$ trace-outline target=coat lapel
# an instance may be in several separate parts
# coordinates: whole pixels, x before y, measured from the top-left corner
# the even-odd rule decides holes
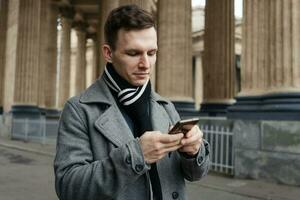
[[[98,131],[115,145],[120,146],[126,143],[134,137],[126,121],[120,111],[116,103],[114,98],[105,83],[103,77],[99,79],[83,93],[79,102],[88,104],[91,103],[98,103],[107,106],[105,111],[98,117],[94,124],[95,127]]]
[[[155,99],[151,99],[151,117],[153,129],[155,131],[160,131],[163,133],[168,133],[169,128],[171,124],[169,118],[169,117],[162,105],[159,104]]]
[[[129,142],[130,140],[134,139],[133,135],[126,121],[117,106],[117,105],[114,104],[108,108],[95,122],[95,128],[103,135],[115,145],[118,147]]]
[[[96,129],[100,132],[115,145],[118,146],[125,144],[134,138],[134,137],[127,123],[122,114],[117,106],[114,101],[114,103],[96,120],[95,125]],[[151,99],[150,107],[152,115],[151,116],[151,120],[154,131],[160,131],[163,133],[167,133],[171,124],[169,117],[163,107],[155,100]]]

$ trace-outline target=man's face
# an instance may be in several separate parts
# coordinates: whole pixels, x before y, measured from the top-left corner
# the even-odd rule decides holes
[[[111,60],[117,72],[121,76],[131,84],[135,86],[140,86],[144,84],[150,77],[151,70],[154,65],[156,61],[157,43],[157,37],[155,27],[139,30],[135,30],[127,31],[122,29],[118,31],[118,36],[115,47],[115,50],[111,52]]]

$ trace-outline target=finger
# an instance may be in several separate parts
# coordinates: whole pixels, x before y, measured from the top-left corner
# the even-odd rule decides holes
[[[169,147],[163,148],[159,150],[155,151],[154,155],[153,153],[154,157],[156,157],[163,156],[168,153],[176,150],[182,147],[182,145],[180,144],[176,144],[178,145],[174,145]]]
[[[198,125],[194,125],[190,130],[191,131],[188,131],[185,135],[186,138],[188,138],[195,134],[195,133],[200,132],[200,135],[204,135],[203,134]]]
[[[194,133],[196,129],[196,127],[195,129],[196,125],[192,125],[194,126],[190,127],[190,129],[187,129],[190,131],[186,132],[185,137],[186,138],[187,138],[191,137]]]
[[[188,153],[196,154],[194,153],[197,153],[199,151],[200,145],[193,145],[189,146],[184,146],[178,150],[181,152]]]
[[[162,144],[162,148],[169,148],[174,146],[181,145],[181,139],[178,140],[170,143],[160,143]]]
[[[191,146],[200,144],[204,141],[203,140],[202,138],[199,139],[191,141],[185,141],[181,142],[182,146]]]
[[[146,160],[146,162],[150,164],[156,162],[164,157],[169,153],[177,150],[183,146],[181,145],[175,145],[177,146],[170,147],[162,150],[159,154],[153,155]]]
[[[175,146],[174,146],[164,149],[164,153],[167,154],[167,153],[175,151],[182,147],[182,145],[177,145]]]
[[[200,145],[202,142],[201,138],[200,140],[197,140],[193,142],[184,144],[184,145],[181,146],[185,146],[183,147],[188,146]]]
[[[197,131],[194,125],[193,128],[191,128],[187,133],[186,131],[185,138],[189,138],[193,136]]]
[[[198,133],[195,134],[188,138],[184,138],[181,140],[181,144],[183,145],[187,145],[195,143],[199,143],[200,139],[202,138],[200,134]]]
[[[159,141],[162,143],[170,143],[175,142],[182,139],[184,135],[181,133],[177,133],[179,134],[161,134],[159,137]]]
[[[185,145],[182,145],[182,148],[186,148],[185,147],[187,148],[196,146],[199,147],[200,147],[202,143],[202,142],[201,138],[199,141],[195,141],[194,143],[190,143]]]
[[[203,133],[199,128],[197,125],[188,133],[192,135],[189,137],[185,137],[182,142],[182,144],[194,143],[194,140],[196,143],[196,141],[201,139],[201,141],[202,143]]]
[[[155,144],[153,144],[153,148],[154,150],[160,152],[165,150],[163,149],[167,149],[175,146],[182,146],[181,141],[182,140],[178,140],[170,143],[164,143],[158,142]]]

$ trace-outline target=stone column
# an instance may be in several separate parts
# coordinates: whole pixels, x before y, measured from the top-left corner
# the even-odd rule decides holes
[[[101,75],[104,69],[104,67],[106,63],[102,55],[102,46],[105,42],[104,31],[104,25],[107,17],[110,11],[118,6],[119,0],[101,0],[100,3],[100,18],[99,23],[100,25],[98,31],[99,47],[98,45],[96,46],[98,49],[99,55],[99,67],[97,70],[97,76]]]
[[[48,9],[50,5],[50,1],[48,0],[44,0],[42,1],[41,2],[41,12],[40,10],[41,16],[41,22],[42,22],[39,27],[40,28],[39,41],[39,53],[40,59],[39,57],[38,72],[38,104],[39,108],[45,109],[45,87],[47,83],[45,78],[47,77],[46,71],[45,71],[47,68],[46,63],[48,58],[47,51],[46,53],[49,37],[45,37],[45,35],[48,35],[49,27],[47,27],[49,10]]]
[[[38,104],[44,114],[52,117],[57,116],[56,103],[57,66],[57,27],[58,7],[51,2],[51,0],[42,0],[41,3],[41,22],[40,29],[40,47],[39,54],[40,52],[39,67],[39,74],[38,97]]]
[[[200,104],[202,103],[203,99],[203,74],[202,59],[202,55],[200,54],[195,57],[195,71],[194,78],[195,76],[194,85],[195,85],[194,92],[195,104],[196,110],[199,110],[200,108]]]
[[[229,118],[238,119],[234,121],[235,161],[235,176],[240,177],[248,177],[256,179],[265,179],[291,185],[299,185],[300,181],[300,176],[298,172],[300,164],[300,153],[299,149],[300,143],[300,129],[299,125],[300,115],[300,0],[244,0],[243,46],[241,71],[242,69],[242,89],[237,98],[237,102],[229,109]]]
[[[69,96],[75,96],[76,94],[76,76],[77,60],[77,52],[78,40],[76,31],[73,27],[71,30],[71,40],[70,57],[70,85]]]
[[[74,92],[76,96],[78,94],[86,88],[86,34],[87,34],[85,29],[86,27],[84,23],[78,23],[75,25],[75,29],[77,38],[76,58],[76,66],[74,75],[75,76],[70,78],[74,78],[75,81],[73,81],[74,83],[75,84],[70,87],[75,87]]]
[[[97,49],[96,44],[97,46],[96,38],[96,34],[92,34],[94,35],[89,35],[89,39],[87,40],[86,59],[86,85],[87,87],[91,85],[97,78]]]
[[[162,95],[167,97],[176,102],[183,102],[193,104],[192,67],[192,48],[191,41],[192,43],[191,32],[191,1],[173,0],[165,0],[163,1],[158,1],[158,50],[156,72],[156,90]]]
[[[119,0],[119,4],[121,5],[134,4],[135,4],[148,11],[150,11],[152,3],[151,0],[146,0],[148,1],[142,0]]]
[[[245,1],[245,23],[243,28],[246,30],[243,33],[245,50],[242,55],[243,59],[242,78],[242,91],[240,95],[260,95],[270,93],[295,92],[300,92],[300,24],[299,19],[300,13],[299,9],[300,4],[299,1],[288,0],[286,1],[281,0],[271,1],[263,0],[265,1],[255,1],[253,2]]]
[[[203,68],[203,82],[204,86],[203,102],[201,106],[201,112],[210,115],[221,115],[226,113],[226,108],[234,102],[235,90],[234,82],[235,78],[234,67],[234,0],[210,0],[206,2],[205,13],[205,26],[204,45]]]
[[[47,21],[48,19],[47,27],[49,36],[48,38],[46,52],[47,56],[45,74],[46,72],[45,83],[46,81],[45,90],[45,103],[46,109],[55,110],[57,109],[56,101],[57,97],[56,93],[57,87],[57,33],[57,27],[58,9],[56,5],[50,4],[48,8],[48,16]]]
[[[96,80],[98,77],[97,73],[98,61],[97,63],[98,59],[97,61],[99,54],[98,56],[98,51],[97,44],[98,46],[97,40],[92,39],[92,44],[93,42],[92,49],[92,57],[93,55],[92,62],[92,71],[91,69],[92,73],[91,78],[92,82],[96,81]]]
[[[0,0],[0,114],[2,113],[3,105],[4,86],[4,76],[5,70],[4,72],[5,67],[5,63],[6,41],[7,23],[8,1],[6,0]]]
[[[270,80],[266,77],[269,72],[270,74],[269,68],[270,62],[269,55],[275,56],[274,55],[275,49],[274,48],[276,44],[270,46],[270,40],[274,40],[276,43],[275,38],[281,39],[280,33],[270,33],[270,23],[268,22],[268,18],[271,19],[269,15],[272,15],[273,21],[277,17],[271,13],[269,13],[270,9],[264,6],[265,3],[271,3],[271,4],[275,13],[274,4],[276,2],[281,2],[281,0],[270,2],[265,0],[261,1],[255,0],[252,2],[248,1],[244,1],[244,13],[243,36],[243,43],[242,60],[241,58],[242,64],[241,73],[242,77],[241,84],[241,91],[238,96],[249,95],[259,95],[263,94],[268,87]],[[282,59],[280,51],[283,50],[276,50],[280,54],[276,54],[279,56],[279,63],[275,63],[276,59],[274,56],[274,66],[274,70],[282,67]],[[279,48],[283,48],[282,43],[278,40]],[[278,20],[276,25],[283,26]],[[278,18],[282,17],[281,13],[276,13],[280,15]],[[268,37],[269,33],[271,34],[269,39]],[[262,9],[266,9],[261,13]],[[276,27],[275,23],[273,27],[274,28]],[[274,30],[275,31],[282,31],[280,30]],[[272,52],[266,52],[264,51],[271,51]],[[274,37],[277,34],[276,38]]]
[[[38,84],[39,86],[38,78],[39,60],[40,56],[39,51],[40,44],[39,40],[40,36],[41,12],[41,0],[15,0],[13,1],[9,1],[8,16],[8,23],[6,49],[5,83],[4,102],[4,107],[5,111],[9,111],[13,105],[23,105],[38,106]]]
[[[300,2],[292,0],[279,0],[275,1],[267,0],[246,0],[244,3],[243,43],[242,62],[241,73],[242,71],[242,80],[241,91],[237,98],[237,103],[232,107],[231,112],[232,116],[271,119],[276,118],[287,119],[287,117],[293,119],[300,119],[300,51]]]
[[[59,108],[63,108],[65,102],[70,96],[70,50],[71,46],[70,41],[71,43],[70,38],[72,19],[74,14],[73,10],[69,8],[62,8],[60,9],[61,19],[61,23],[60,44],[60,54],[59,59],[60,57],[59,64],[59,75],[58,86],[59,84],[58,91],[59,89],[58,96],[58,106]]]

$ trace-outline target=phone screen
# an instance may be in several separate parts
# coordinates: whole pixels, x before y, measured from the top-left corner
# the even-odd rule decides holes
[[[193,118],[191,119],[187,119],[178,121],[174,126],[169,132],[169,134],[186,133],[190,130],[191,130],[191,128],[199,122],[199,118]]]

